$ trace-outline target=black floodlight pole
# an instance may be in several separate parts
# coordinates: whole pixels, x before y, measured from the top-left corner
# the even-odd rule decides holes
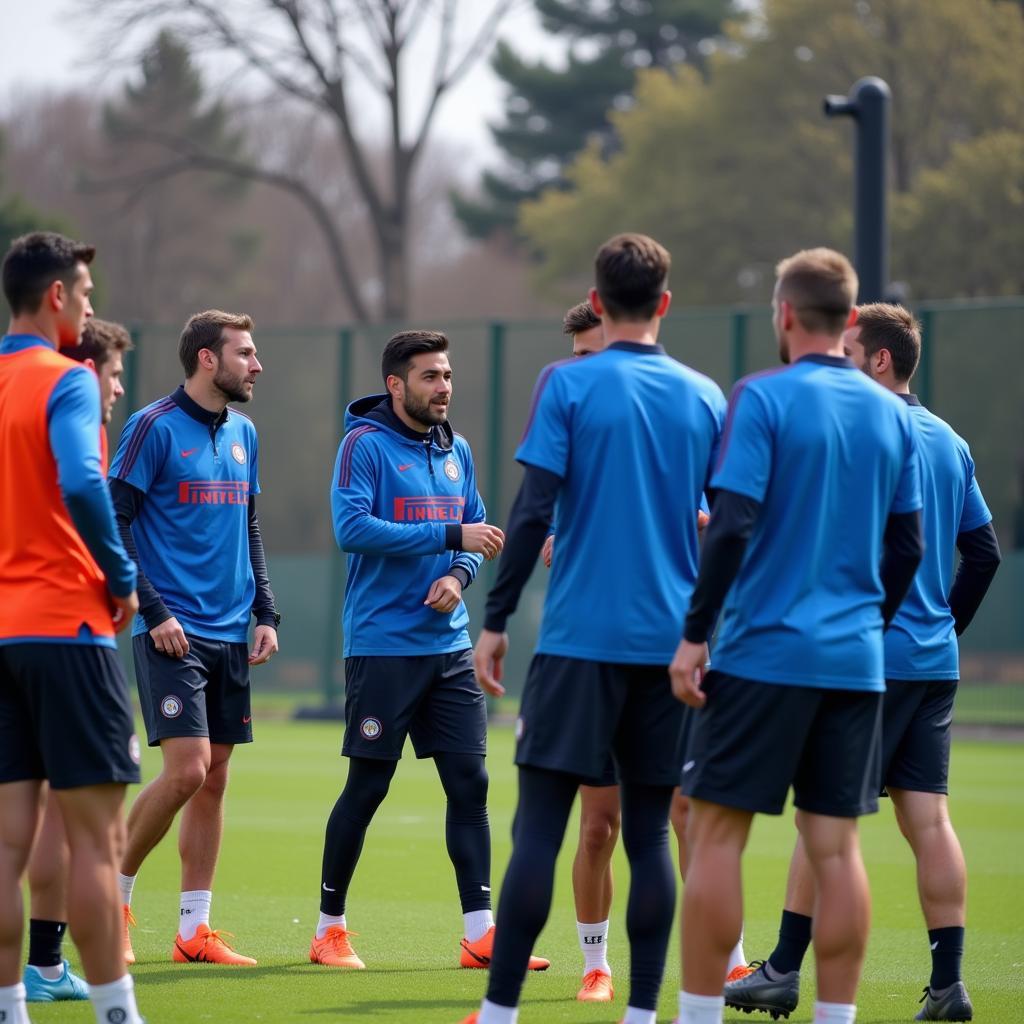
[[[885,299],[888,276],[887,173],[891,92],[886,82],[877,76],[861,78],[852,87],[848,96],[827,96],[824,101],[824,112],[827,117],[850,116],[856,121],[857,131],[855,170],[855,247],[854,260],[860,283],[859,304]]]

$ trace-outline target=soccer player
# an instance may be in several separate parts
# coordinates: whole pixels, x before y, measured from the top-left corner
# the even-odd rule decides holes
[[[683,712],[673,701],[667,672],[698,565],[697,509],[708,478],[725,411],[725,398],[713,382],[667,356],[656,337],[670,303],[668,251],[647,235],[627,234],[613,237],[598,250],[590,302],[610,343],[591,357],[554,363],[541,372],[517,457],[526,471],[510,517],[509,537],[474,658],[479,683],[488,693],[499,695],[508,639],[504,629],[535,563],[556,506],[556,546],[537,648],[526,682],[518,728],[519,800],[513,832],[513,853],[503,885],[502,908],[486,999],[469,1021],[491,1024],[514,1023],[529,951],[550,910],[555,862],[578,787],[598,781],[613,753],[620,785],[623,841],[632,871],[626,922],[631,948],[631,990],[625,1016],[626,1024],[653,1024],[673,914],[675,872],[668,841],[668,816],[681,760]]]
[[[585,1002],[608,1002],[614,999],[611,968],[607,958],[609,920],[613,894],[613,878],[611,860],[621,827],[620,798],[613,760],[610,756],[597,785],[580,785],[580,832],[572,873],[578,937],[584,960],[583,982],[576,999]],[[568,309],[563,320],[563,333],[571,337],[573,357],[585,356],[605,348],[603,324],[588,301]],[[685,831],[687,800],[677,793],[673,799],[670,818],[678,839],[681,876],[685,879],[686,845]],[[546,539],[541,553],[545,566],[550,569],[555,536],[552,531]],[[730,971],[745,963],[741,938],[728,964]],[[703,508],[698,514],[698,530],[702,530],[708,519]]]
[[[346,688],[344,756],[349,758],[348,778],[327,822],[323,855],[319,922],[309,950],[312,963],[361,970],[365,965],[351,947],[346,915],[347,895],[368,826],[386,794],[408,734],[418,758],[432,757],[447,800],[446,844],[455,872],[464,921],[460,960],[462,967],[487,967],[494,935],[490,891],[490,837],[486,803],[488,779],[485,767],[486,707],[474,680],[463,590],[471,584],[483,557],[491,559],[502,549],[503,531],[486,523],[469,445],[447,421],[453,386],[447,338],[442,332],[415,330],[395,334],[384,348],[381,367],[386,393],[359,399],[348,406],[344,436],[335,463],[331,499],[335,538],[347,557],[348,572],[343,619]],[[547,968],[548,962],[537,959],[535,969]]]
[[[966,873],[962,851],[949,817],[947,798],[952,713],[959,675],[957,639],[970,623],[1000,565],[1000,551],[990,516],[974,475],[974,464],[965,441],[920,403],[908,386],[920,359],[921,331],[911,314],[897,305],[875,304],[860,307],[857,323],[843,334],[846,353],[860,369],[907,404],[918,433],[924,498],[925,556],[906,597],[885,633],[885,691],[882,728],[882,780],[892,801],[899,826],[911,846],[917,862],[919,895],[928,933],[933,968],[917,1020],[971,1021],[973,1010],[960,973],[965,921]],[[792,859],[778,944],[766,962],[744,979],[725,986],[726,1005],[789,1014],[798,1004],[800,967],[811,937],[815,885],[799,840]],[[952,572],[954,545],[962,556],[955,577]]]
[[[83,1000],[88,998],[88,986],[72,972],[62,953],[62,941],[67,928],[67,896],[68,846],[58,801],[51,791],[47,793],[42,821],[27,869],[31,904],[28,959],[23,979],[28,1002],[46,1001]],[[123,369],[123,353],[132,348],[130,336],[121,325],[93,318],[86,320],[78,346],[62,349],[62,354],[86,365],[96,373],[99,384],[102,424],[109,423],[115,402],[124,392],[120,380]],[[102,463],[106,464],[106,429],[101,431]]]
[[[700,711],[682,774],[682,789],[691,798],[690,857],[683,903],[683,972],[679,1024],[718,1024],[723,1018],[722,980],[726,959],[742,925],[741,856],[755,812],[781,814],[790,785],[794,788],[797,821],[818,887],[815,949],[819,987],[814,1021],[850,1024],[867,937],[870,899],[857,839],[857,817],[877,810],[884,669],[882,634],[909,586],[921,557],[921,488],[915,434],[907,405],[868,380],[843,353],[842,332],[855,321],[856,274],[845,257],[826,248],[802,251],[778,264],[772,321],[784,367],[744,378],[734,389],[712,487],[714,499],[697,582],[671,673],[675,694]],[[728,594],[710,673],[705,674],[708,635]]]
[[[116,652],[115,633],[127,626],[137,606],[135,569],[117,535],[102,459],[100,395],[95,375],[58,352],[77,343],[89,315],[93,248],[45,231],[15,239],[2,263],[3,290],[12,313],[8,334],[0,342],[0,814],[3,830],[0,866],[0,1020],[21,1024],[28,1021],[20,969],[22,920],[21,883],[38,825],[42,780],[48,780],[70,843],[67,911],[82,960],[97,1021],[140,1024],[132,983],[121,957],[116,861],[123,838],[122,809],[126,783],[139,781],[139,752],[125,676]]]
[[[141,864],[183,810],[178,843],[182,869],[180,921],[171,956],[176,963],[209,962],[249,966],[257,961],[235,952],[209,923],[213,881],[223,828],[223,803],[233,745],[251,742],[250,667],[268,662],[278,648],[278,615],[269,581],[254,497],[259,493],[257,435],[252,420],[227,406],[250,401],[261,367],[251,335],[250,317],[211,310],[191,316],[182,333],[178,349],[186,380],[173,393],[133,414],[124,428],[111,470],[110,485],[122,537],[139,567],[140,612],[133,630],[133,652],[140,701],[150,746],[160,746],[163,762],[161,774],[141,791],[131,808],[120,882],[124,912],[124,957],[134,963],[129,931],[132,892]],[[256,621],[252,651],[246,644],[250,616]]]

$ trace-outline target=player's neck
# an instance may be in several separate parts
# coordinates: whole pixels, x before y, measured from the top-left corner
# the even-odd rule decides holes
[[[198,373],[192,377],[185,380],[184,387],[185,392],[195,403],[208,412],[218,415],[223,412],[229,402],[227,397],[209,381],[202,379]]]
[[[618,341],[625,341],[653,346],[657,344],[658,333],[660,325],[660,320],[641,322],[613,321],[604,317],[603,322],[604,335],[607,340],[605,347]]]
[[[812,355],[821,355],[841,358],[845,356],[845,351],[841,337],[834,337],[822,334],[791,334],[788,339],[788,347],[790,362],[794,363],[805,356]]]
[[[55,324],[49,323],[33,314],[27,315],[14,316],[10,320],[7,333],[11,335],[32,335],[42,338],[50,343],[55,349],[59,349],[59,333]]]

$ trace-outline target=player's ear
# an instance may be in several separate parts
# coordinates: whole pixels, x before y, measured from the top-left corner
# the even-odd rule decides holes
[[[588,300],[597,317],[603,317],[605,312],[596,288],[595,287],[591,287],[588,293]]]
[[[788,301],[783,299],[779,302],[780,312],[780,320],[782,327],[788,330],[792,329],[794,321],[794,311],[792,306]]]
[[[205,370],[216,370],[218,360],[214,353],[209,348],[201,348],[198,353],[198,362]]]
[[[94,372],[98,374],[98,369],[96,365],[95,360],[91,358],[86,358],[82,360],[83,364],[88,367]]]
[[[662,318],[666,315],[670,307],[672,295],[670,290],[666,290],[661,297],[655,312],[655,317]]]
[[[858,307],[854,305],[851,309],[845,325],[847,329],[853,326],[857,321],[859,313]]]
[[[62,310],[67,299],[67,288],[62,280],[58,279],[51,283],[44,294],[43,306],[53,312],[58,312]]]
[[[401,393],[402,380],[398,375],[390,374],[386,379],[385,383],[388,393],[394,398],[399,398]]]
[[[876,354],[876,364],[877,372],[882,374],[891,368],[892,364],[891,352],[884,348],[880,348]]]

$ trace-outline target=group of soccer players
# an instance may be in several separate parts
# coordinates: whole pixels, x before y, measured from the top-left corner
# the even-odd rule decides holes
[[[884,785],[915,855],[933,968],[917,1020],[971,1020],[962,974],[966,870],[946,804],[951,714],[959,674],[956,636],[970,623],[1000,562],[997,542],[965,442],[909,393],[921,343],[914,318],[895,305],[856,306],[857,276],[843,255],[816,248],[779,263],[772,310],[782,367],[740,380],[728,402],[714,382],[667,356],[657,337],[670,304],[668,252],[650,237],[615,236],[598,251],[589,299],[566,314],[574,353],[540,373],[516,456],[525,473],[504,531],[487,520],[468,443],[448,422],[453,377],[445,334],[418,329],[393,336],[382,353],[383,392],[350,403],[329,491],[334,534],[349,563],[343,612],[348,779],[327,821],[312,963],[361,970],[345,908],[368,826],[387,793],[406,740],[434,761],[447,803],[445,836],[463,914],[460,966],[489,969],[486,999],[464,1024],[515,1024],[525,972],[550,966],[532,950],[551,908],[555,863],[577,791],[583,808],[573,880],[583,971],[580,1001],[614,1000],[607,946],[612,854],[620,829],[632,876],[625,917],[631,952],[625,1024],[654,1024],[677,892],[668,823],[675,827],[684,886],[679,1024],[718,1024],[725,1005],[786,1016],[798,1005],[800,962],[813,936],[818,976],[815,1022],[851,1023],[868,930],[869,894],[857,840],[857,817],[875,811]],[[257,518],[258,446],[254,424],[229,405],[249,401],[260,371],[249,317],[212,310],[190,317],[178,343],[185,384],[129,417],[107,475],[105,433],[130,337],[119,325],[89,319],[93,249],[48,232],[16,239],[3,262],[3,287],[13,318],[0,347],[0,1004],[0,1021],[25,1024],[26,1001],[91,998],[100,1024],[140,1022],[130,975],[133,888],[143,862],[180,813],[181,907],[172,960],[252,966],[209,922],[231,750],[252,740],[248,671],[276,654],[278,615]],[[519,796],[498,924],[492,916],[485,693],[501,696],[506,627],[540,554],[550,570],[544,613],[516,728]],[[765,962],[743,963],[740,861],[754,813],[781,813],[792,786],[798,832],[777,946]],[[129,626],[147,742],[161,749],[162,769],[122,817],[125,783],[139,781],[139,747],[114,635]],[[462,596],[484,559],[501,558],[474,649]],[[21,971],[21,881],[27,870],[31,901],[29,964]],[[69,920],[88,984],[70,972],[60,944]]]

